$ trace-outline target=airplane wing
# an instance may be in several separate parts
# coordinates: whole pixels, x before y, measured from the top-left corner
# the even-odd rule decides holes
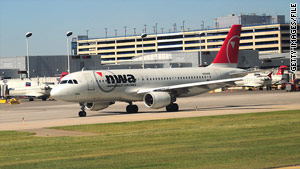
[[[231,73],[229,73],[230,77],[234,78],[241,77],[245,76],[251,73],[256,73],[261,71],[257,70],[252,70],[254,71],[249,71],[239,72],[235,73],[237,72]]]
[[[176,85],[160,87],[157,88],[141,89],[137,91],[137,94],[142,94],[150,92],[159,91],[169,91],[179,89],[185,89],[195,87],[207,87],[207,85],[218,84],[225,84],[236,81],[243,80],[244,78],[245,77],[241,77],[239,78],[234,78],[218,80],[209,81],[199,82],[191,83]]]

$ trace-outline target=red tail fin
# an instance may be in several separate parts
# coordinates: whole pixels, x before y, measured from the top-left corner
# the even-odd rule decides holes
[[[272,79],[272,73],[274,72],[270,72],[267,76],[271,79]]]
[[[62,72],[61,77],[60,75],[59,83],[63,77],[69,74],[68,72]]]
[[[279,67],[279,69],[276,75],[283,75],[284,71],[287,67],[288,66],[282,65]]]
[[[236,66],[238,59],[239,45],[240,41],[241,25],[233,25],[225,40],[212,65],[217,65],[221,64],[226,66],[227,67],[236,67]]]

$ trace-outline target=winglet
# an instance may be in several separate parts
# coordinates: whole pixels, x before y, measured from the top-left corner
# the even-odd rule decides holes
[[[238,59],[239,48],[240,38],[241,29],[241,25],[233,25],[226,38],[221,48],[213,62],[212,62],[211,66],[234,67],[236,67]]]

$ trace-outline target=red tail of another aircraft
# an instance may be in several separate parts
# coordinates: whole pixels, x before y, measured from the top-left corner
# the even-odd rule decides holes
[[[216,57],[212,63],[212,66],[233,67],[236,67],[238,59],[239,48],[240,38],[241,29],[241,25],[233,25],[226,38],[221,48]]]
[[[272,79],[272,73],[274,72],[270,72],[267,76],[270,78],[268,79]]]
[[[59,83],[63,77],[69,74],[68,72],[62,72],[61,77],[60,75]]]
[[[287,67],[288,66],[282,65],[279,67],[279,69],[276,75],[283,75],[284,71]]]

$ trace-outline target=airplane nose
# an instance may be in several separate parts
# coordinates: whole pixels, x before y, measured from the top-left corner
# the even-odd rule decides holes
[[[56,87],[52,89],[50,93],[50,95],[54,98],[59,100],[60,99],[62,95],[60,93],[59,89]]]
[[[58,86],[60,85],[57,86],[51,90],[50,94],[54,99],[64,101],[72,101],[70,102],[74,101],[75,98],[73,93],[75,92],[71,90],[75,90],[74,89],[69,87],[70,86]]]

